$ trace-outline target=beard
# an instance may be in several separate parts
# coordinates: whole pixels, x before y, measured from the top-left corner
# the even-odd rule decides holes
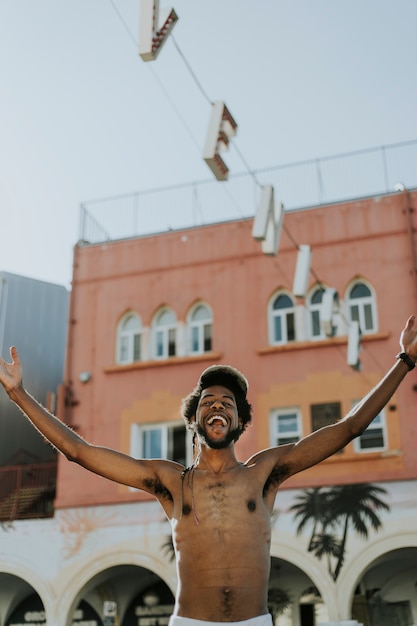
[[[213,440],[200,425],[197,425],[195,430],[199,437],[200,441],[206,444],[206,446],[212,449],[224,449],[228,447],[232,442],[236,442],[239,438],[242,433],[242,429],[238,427],[229,431],[222,440]]]

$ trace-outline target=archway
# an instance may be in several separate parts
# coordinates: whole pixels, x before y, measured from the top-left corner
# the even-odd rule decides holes
[[[150,586],[140,591],[130,604],[124,616],[121,626],[167,626],[169,619],[173,612],[174,598],[172,593],[166,584],[162,581],[154,581]]]
[[[352,618],[367,626],[392,626],[396,624],[404,625],[417,623],[417,547],[395,549],[382,555],[375,559],[367,568],[359,581],[352,603]]]
[[[268,597],[268,607],[273,617],[275,626],[315,626],[320,622],[324,622],[329,620],[327,608],[322,599],[319,591],[310,577],[302,569],[290,562],[280,558],[272,557]]]
[[[32,623],[36,622],[40,626],[46,623],[46,614],[44,605],[39,595],[31,585],[21,578],[12,574],[4,573],[0,573],[0,603],[2,610],[0,614],[0,626],[11,626],[27,624],[28,626]]]
[[[73,605],[75,609],[72,618],[74,625],[78,620],[85,621],[85,611],[95,611],[95,617],[89,617],[89,623],[99,626],[103,625],[104,602],[114,602],[116,606],[117,622],[121,626],[128,626],[140,624],[144,626],[163,626],[168,623],[174,604],[174,596],[165,582],[161,580],[157,574],[143,567],[132,565],[116,565],[100,572],[90,579],[79,592]]]

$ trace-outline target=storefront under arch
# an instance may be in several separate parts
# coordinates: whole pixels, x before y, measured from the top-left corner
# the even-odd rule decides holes
[[[28,625],[36,623],[37,626],[41,626],[46,623],[46,608],[44,602],[36,589],[27,581],[20,577],[10,573],[0,572],[0,601],[1,605],[0,618],[0,626],[19,626],[22,624]]]

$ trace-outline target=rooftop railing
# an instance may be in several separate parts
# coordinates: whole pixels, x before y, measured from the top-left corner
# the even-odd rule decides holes
[[[276,201],[282,202],[286,211],[311,208],[326,204],[391,193],[403,187],[410,189],[417,188],[417,140],[267,168],[230,176],[228,181],[220,182],[213,179],[156,189],[151,189],[125,195],[100,199],[82,203],[80,209],[80,242],[88,244],[147,235],[254,216],[259,201],[261,185],[270,184],[274,186]]]

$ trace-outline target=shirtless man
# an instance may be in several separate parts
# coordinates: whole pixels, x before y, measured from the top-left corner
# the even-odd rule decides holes
[[[194,626],[195,620],[207,622],[245,622],[244,626],[267,626],[272,624],[267,607],[267,597],[270,561],[269,553],[271,530],[270,519],[279,485],[290,476],[318,463],[343,447],[364,430],[386,404],[417,359],[417,317],[411,316],[400,337],[401,352],[391,369],[366,397],[339,422],[316,431],[296,443],[267,449],[257,453],[243,464],[235,457],[234,444],[251,420],[251,408],[246,398],[248,385],[244,375],[229,366],[212,366],[203,372],[196,388],[183,402],[183,415],[189,429],[194,433],[195,454],[191,469],[169,460],[137,460],[114,450],[89,444],[38,404],[22,387],[22,369],[16,349],[10,348],[11,364],[0,358],[0,381],[9,395],[35,426],[67,459],[109,479],[150,493],[158,500],[171,524],[177,564],[178,584],[174,613],[171,619],[171,626]]]

